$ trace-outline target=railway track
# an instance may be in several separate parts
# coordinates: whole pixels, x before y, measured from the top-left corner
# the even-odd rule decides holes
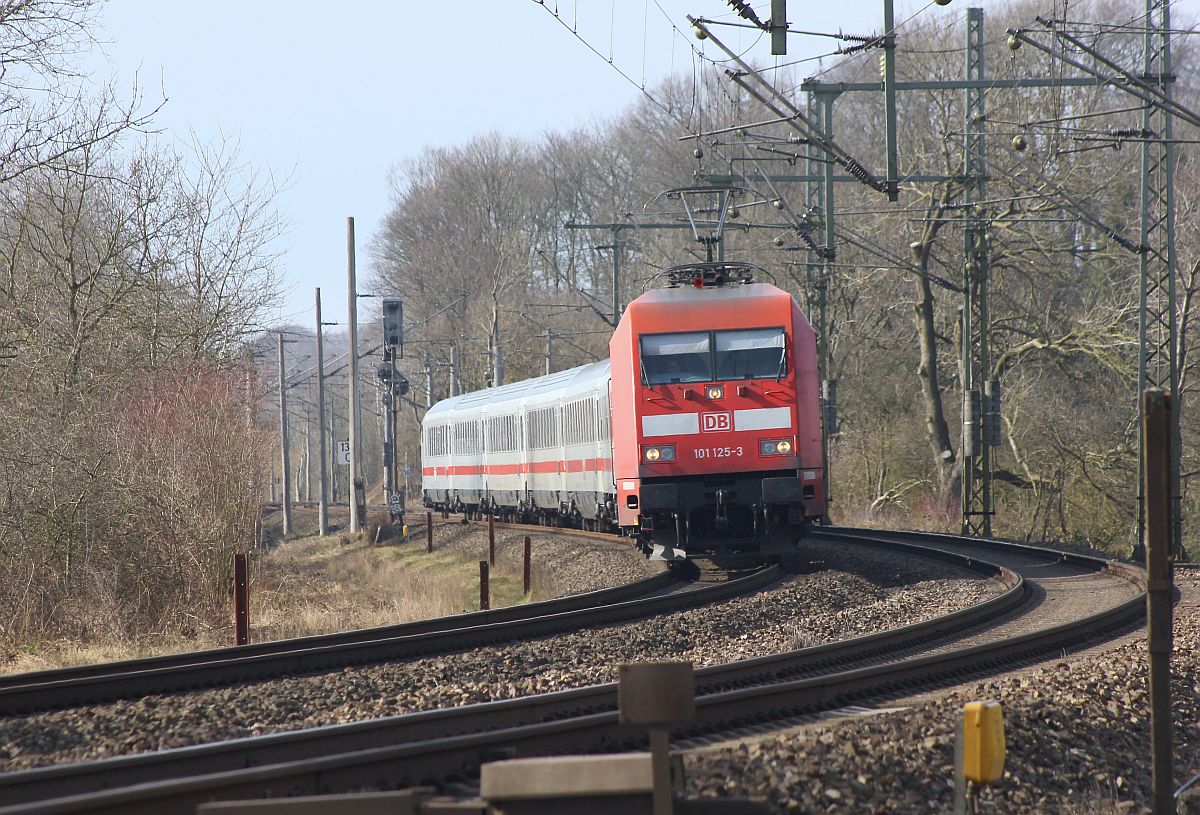
[[[664,573],[625,585],[540,602],[366,629],[152,657],[0,676],[0,716],[234,683],[435,653],[461,643],[464,647],[526,636],[518,625],[505,628],[506,624],[614,606],[658,594],[680,591],[684,575]],[[615,543],[622,539],[606,533],[496,522],[497,528],[543,534],[552,531],[569,537]],[[442,525],[455,526],[466,523],[486,527],[486,520],[435,520]],[[615,608],[603,613],[615,622],[622,619]],[[583,615],[577,624],[591,625]],[[702,596],[694,602],[711,602]],[[570,618],[557,618],[569,625]],[[637,611],[624,606],[623,612]]]
[[[546,635],[582,627],[618,623],[653,613],[668,613],[759,590],[779,578],[779,569],[765,568],[737,580],[662,595],[677,580],[672,574],[663,574],[623,586],[542,602],[363,630],[121,662],[9,676],[0,681],[0,716],[271,678],[392,660],[400,660]]]
[[[184,812],[203,800],[395,786],[469,775],[483,756],[582,751],[637,745],[637,734],[617,725],[614,685],[602,685],[561,692],[107,760],[0,775],[0,800],[16,803],[0,812]],[[892,549],[950,561],[1000,580],[1007,590],[987,602],[928,622],[843,642],[697,670],[697,719],[684,738],[876,700],[918,688],[1002,668],[1083,642],[1137,621],[1141,608],[1136,571],[1102,561],[1038,549],[942,537],[902,536],[830,529],[821,536],[847,543]],[[1038,613],[1064,604],[1046,601],[1054,587],[1094,582],[1099,579],[1126,586],[1126,599],[1064,622]],[[986,633],[997,622],[1025,629],[997,641]],[[980,557],[984,553],[1013,566],[998,566]]]

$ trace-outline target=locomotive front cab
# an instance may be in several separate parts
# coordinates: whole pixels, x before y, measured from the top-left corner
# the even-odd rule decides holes
[[[747,551],[772,553],[792,550],[804,520],[825,513],[814,335],[790,295],[764,282],[734,285],[677,287],[649,292],[631,305],[612,343],[614,423],[618,404],[628,407],[628,427],[614,433],[614,458],[622,526],[632,530],[658,554],[670,558],[700,551]],[[631,366],[627,377],[619,370],[618,355]]]

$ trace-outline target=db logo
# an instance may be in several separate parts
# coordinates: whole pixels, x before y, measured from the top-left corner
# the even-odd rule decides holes
[[[703,432],[728,431],[732,430],[732,416],[730,412],[722,412],[720,413],[705,413],[701,414],[701,428]]]

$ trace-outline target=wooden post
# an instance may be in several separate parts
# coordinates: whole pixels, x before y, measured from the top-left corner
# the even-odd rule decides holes
[[[243,553],[236,553],[234,557],[234,590],[235,612],[235,643],[240,646],[248,644],[248,596],[249,592],[248,583],[248,570],[247,555]]]
[[[651,756],[653,789],[652,796],[653,815],[673,815],[673,800],[670,771],[669,729],[652,725],[649,729],[649,743]]]
[[[1152,810],[1155,815],[1174,815],[1171,705],[1170,701],[1171,653],[1173,644],[1172,623],[1172,604],[1173,582],[1171,555],[1172,530],[1171,467],[1172,424],[1170,415],[1173,407],[1171,395],[1159,389],[1148,389],[1144,393],[1143,425],[1145,520],[1147,591],[1147,627],[1152,749]]]
[[[488,518],[488,539],[489,547],[488,562],[490,566],[495,566],[495,541],[494,514],[489,511]]]
[[[531,540],[529,536],[524,536],[524,543],[523,568],[523,591],[525,595],[529,595],[531,588]]]
[[[480,610],[488,610],[490,606],[489,577],[489,567],[487,561],[479,561],[480,581]]]
[[[649,728],[653,789],[652,815],[671,815],[673,808],[673,793],[670,776],[669,759],[669,726],[691,721],[695,715],[695,683],[692,663],[672,662],[620,665],[618,676],[618,702],[619,722],[623,724],[644,725]]]
[[[427,549],[427,553],[431,553],[433,550],[433,529],[432,518],[433,516],[432,511],[426,511],[426,517],[427,529],[426,533]]]

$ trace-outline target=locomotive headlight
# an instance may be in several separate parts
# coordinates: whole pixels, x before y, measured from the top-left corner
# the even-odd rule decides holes
[[[706,387],[706,397],[710,400],[716,400],[723,399],[725,395],[725,387],[722,385],[710,385]]]
[[[765,456],[784,455],[788,455],[792,452],[793,446],[790,439],[779,439],[775,440],[766,440],[760,441],[760,454]]]
[[[676,449],[674,445],[660,445],[647,447],[643,448],[643,460],[650,463],[665,462],[670,462],[676,460]]]

